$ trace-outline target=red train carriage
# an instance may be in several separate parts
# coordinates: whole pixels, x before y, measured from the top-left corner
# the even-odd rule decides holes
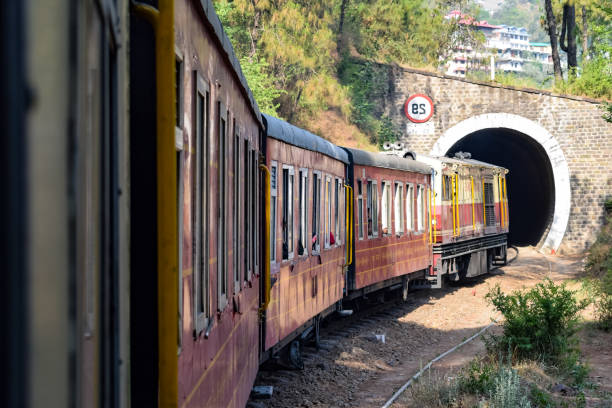
[[[336,303],[342,298],[344,290],[344,266],[346,257],[345,240],[345,179],[348,156],[344,150],[319,137],[271,116],[263,115],[267,126],[267,165],[270,171],[271,203],[270,245],[271,278],[270,301],[265,316],[263,348],[267,356],[283,347],[309,326],[314,326],[318,331],[318,320],[334,310]]]
[[[441,284],[440,275],[447,275],[452,280],[458,280],[464,277],[476,276],[488,272],[492,264],[506,264],[507,238],[509,221],[505,174],[509,171],[501,167],[470,159],[468,153],[459,153],[456,158],[418,156],[418,160],[428,164],[435,170],[434,183],[435,194],[432,198],[433,217],[435,221],[433,232],[434,273],[437,277],[431,277],[432,283]]]
[[[349,297],[355,297],[367,292],[403,282],[406,294],[408,281],[417,275],[407,276],[416,272],[428,272],[432,264],[431,246],[432,238],[430,229],[429,206],[431,167],[410,158],[400,158],[395,156],[368,152],[347,148],[351,162],[349,173],[354,191],[354,264],[349,267],[347,287],[350,293]]]
[[[176,143],[179,160],[179,217],[182,222],[179,234],[179,265],[180,275],[179,312],[178,401],[180,407],[244,407],[259,366],[259,321],[258,310],[260,301],[259,256],[258,249],[260,188],[258,183],[260,150],[260,137],[263,133],[263,122],[211,3],[187,0],[175,0],[175,70],[177,81],[177,106]]]

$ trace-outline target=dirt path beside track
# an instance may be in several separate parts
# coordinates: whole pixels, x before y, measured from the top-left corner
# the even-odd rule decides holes
[[[497,284],[507,291],[533,286],[547,277],[557,282],[574,278],[582,267],[582,257],[563,257],[542,255],[531,248],[520,248],[520,254],[515,262],[484,277],[456,286],[448,286],[440,290],[412,292],[408,301],[384,312],[357,321],[351,327],[339,329],[332,323],[322,334],[322,350],[304,349],[304,371],[260,371],[255,385],[274,385],[274,393],[271,399],[252,402],[253,407],[380,407],[393,393],[430,360],[461,342],[489,324],[496,315],[484,297],[490,288]],[[440,368],[460,367],[484,350],[483,342],[476,339],[437,363]],[[374,334],[385,334],[385,343],[375,340]]]

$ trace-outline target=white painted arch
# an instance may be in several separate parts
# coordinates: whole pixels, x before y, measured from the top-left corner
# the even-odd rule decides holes
[[[543,127],[537,123],[521,116],[505,113],[488,113],[469,118],[446,130],[433,146],[430,154],[436,156],[444,156],[455,143],[472,133],[480,130],[500,128],[515,130],[531,138],[540,144],[545,151],[552,166],[555,191],[555,199],[553,220],[547,235],[540,250],[548,250],[557,251],[565,234],[569,218],[571,202],[571,195],[569,167],[562,150],[555,138]]]

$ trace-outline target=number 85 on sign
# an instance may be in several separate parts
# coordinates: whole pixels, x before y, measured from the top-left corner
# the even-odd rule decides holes
[[[404,110],[406,115],[409,120],[415,123],[423,123],[428,121],[432,116],[434,112],[434,108],[432,100],[427,96],[423,94],[416,94],[409,97],[405,103]]]

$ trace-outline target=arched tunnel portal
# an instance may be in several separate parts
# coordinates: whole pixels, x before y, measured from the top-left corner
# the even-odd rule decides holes
[[[480,130],[468,135],[453,145],[446,154],[453,156],[457,151],[470,152],[474,159],[498,165],[509,169],[507,180],[509,211],[511,219],[511,225],[509,240],[511,244],[522,246],[529,245],[537,246],[552,222],[554,210],[555,190],[551,164],[543,148],[530,137],[510,129],[497,128]]]
[[[433,147],[431,154],[453,156],[457,151],[470,152],[474,159],[502,166],[510,170],[507,179],[510,221],[510,243],[516,245],[532,245],[548,249],[557,250],[565,232],[569,215],[570,201],[569,170],[562,151],[554,137],[538,124],[520,116],[502,113],[481,115],[466,120],[447,130]]]

